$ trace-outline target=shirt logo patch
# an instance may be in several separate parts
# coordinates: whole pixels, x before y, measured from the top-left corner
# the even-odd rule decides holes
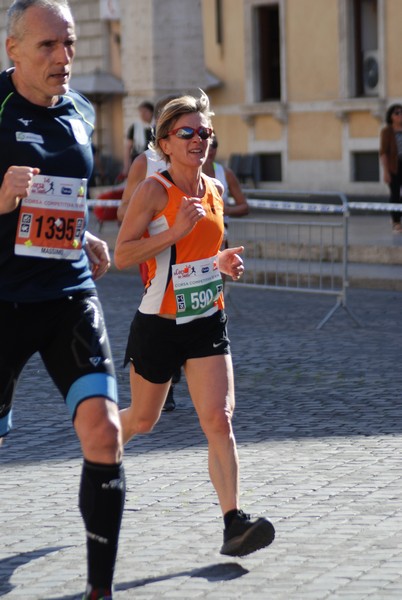
[[[86,131],[83,124],[80,120],[76,119],[70,119],[69,121],[75,138],[77,142],[81,145],[85,145],[88,143],[89,139]]]
[[[43,144],[44,142],[42,135],[28,132],[21,132],[17,131],[16,134],[16,141],[19,142],[34,143]]]
[[[22,123],[25,127],[28,127],[29,125],[32,121],[32,120],[21,118],[19,118],[18,121]]]

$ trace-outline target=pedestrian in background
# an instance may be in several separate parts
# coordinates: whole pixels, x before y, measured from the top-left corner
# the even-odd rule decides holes
[[[380,158],[383,170],[383,174],[384,182],[390,187],[390,203],[401,204],[402,168],[402,104],[393,104],[387,109],[386,116],[386,126],[381,130],[380,139]],[[391,214],[393,232],[397,234],[402,233],[401,218],[401,211],[393,211]]]
[[[224,246],[227,245],[228,226],[230,217],[238,217],[247,215],[249,211],[247,200],[241,188],[241,186],[235,174],[231,169],[216,161],[216,157],[218,146],[218,141],[215,133],[213,133],[210,144],[208,155],[203,167],[203,172],[211,177],[218,179],[223,185],[224,217],[225,232],[224,237]],[[233,199],[232,203],[229,199]]]
[[[127,132],[124,149],[124,158],[123,175],[127,177],[132,161],[140,154],[147,149],[148,145],[152,138],[154,105],[148,101],[144,101],[138,106],[139,117],[141,118],[135,120],[130,126]]]

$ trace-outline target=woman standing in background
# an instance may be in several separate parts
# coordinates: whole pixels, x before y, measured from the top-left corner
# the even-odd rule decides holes
[[[383,169],[383,174],[384,182],[389,186],[390,192],[390,203],[401,204],[402,168],[402,104],[393,104],[388,109],[386,113],[386,126],[381,130],[380,139],[380,158]],[[393,232],[397,234],[402,233],[401,218],[401,212],[395,211],[391,213]]]

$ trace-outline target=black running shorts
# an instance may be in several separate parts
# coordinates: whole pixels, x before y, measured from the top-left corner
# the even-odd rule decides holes
[[[208,317],[197,319],[188,323],[177,325],[175,320],[168,319],[155,315],[144,314],[137,311],[131,324],[124,363],[132,362],[136,372],[149,381],[156,383],[163,383],[169,381],[174,373],[185,363],[187,359],[226,354],[230,354],[230,341],[227,335],[227,316],[224,311],[219,311]]]

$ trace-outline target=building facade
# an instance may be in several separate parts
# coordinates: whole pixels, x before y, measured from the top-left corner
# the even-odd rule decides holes
[[[98,114],[97,141],[103,156],[110,156],[117,165],[122,159],[124,137],[142,99],[153,100],[166,93],[203,88],[208,92],[215,113],[214,124],[219,140],[219,159],[226,162],[247,159],[256,183],[260,187],[300,190],[335,190],[358,195],[387,194],[387,187],[382,183],[378,157],[379,134],[388,104],[402,101],[402,64],[399,58],[399,26],[402,21],[402,0],[70,0],[79,36],[72,84],[94,100]],[[4,12],[10,0],[0,0],[0,23],[4,23]],[[9,66],[3,49],[0,54],[1,67]],[[4,26],[0,25],[3,48],[5,38]]]
[[[402,17],[402,3],[398,0],[203,0],[203,24],[206,67],[223,82],[221,87],[211,91],[210,95],[216,112],[215,127],[222,142],[222,155],[228,156],[233,152],[257,154],[262,186],[308,190],[339,190],[352,194],[383,194],[387,189],[381,182],[378,155],[379,136],[387,106],[402,99],[402,67],[398,55],[398,32]]]

